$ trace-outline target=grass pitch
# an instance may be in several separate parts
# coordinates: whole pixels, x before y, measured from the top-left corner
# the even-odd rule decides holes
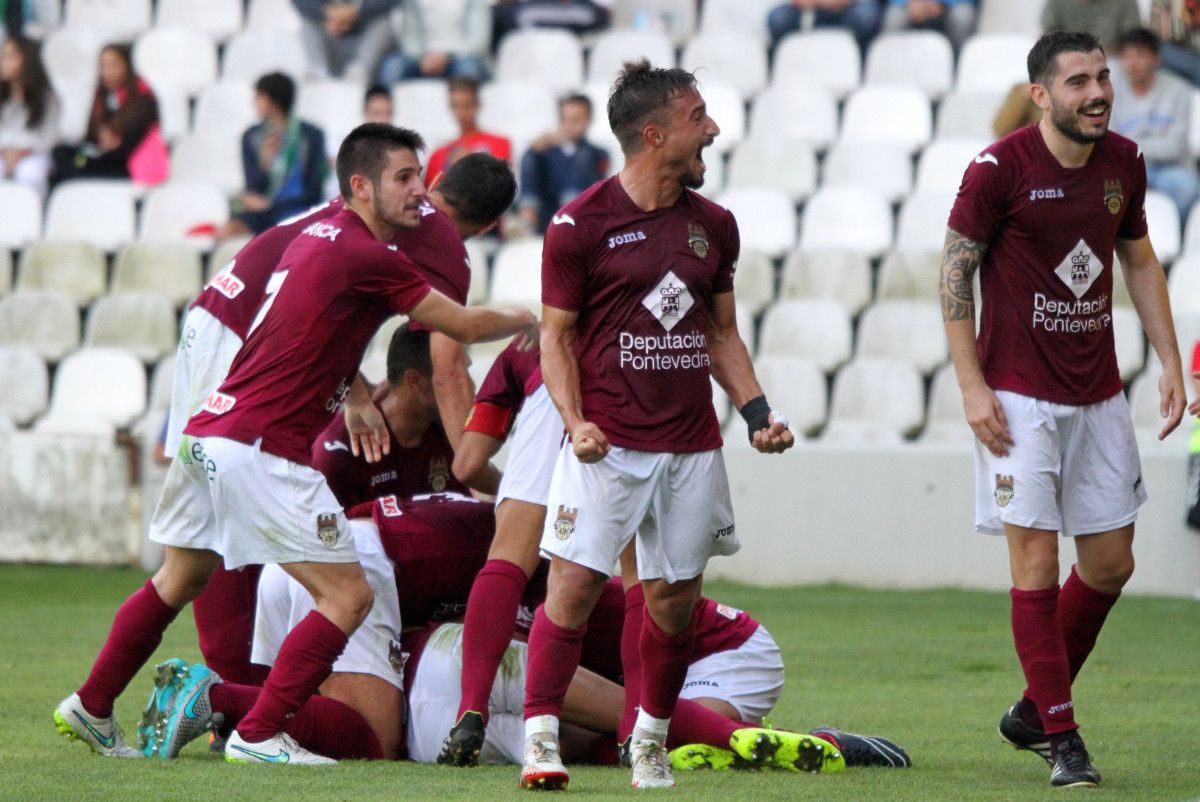
[[[708,590],[715,599],[750,610],[775,635],[787,659],[788,685],[771,721],[782,727],[807,728],[822,724],[891,737],[906,747],[916,763],[911,770],[850,770],[840,775],[679,773],[677,792],[690,799],[939,800],[1030,800],[1099,795],[1110,800],[1192,800],[1200,797],[1200,605],[1190,600],[1126,598],[1116,608],[1074,690],[1079,720],[1104,782],[1100,789],[1051,790],[1044,762],[1000,743],[995,728],[1000,715],[1024,687],[1011,642],[1006,594],[952,591],[886,592],[837,587],[766,590],[712,582]],[[324,769],[230,766],[194,743],[173,763],[103,760],[56,734],[50,717],[55,704],[82,681],[121,600],[146,579],[138,571],[52,567],[0,566],[0,725],[0,799],[70,800],[243,800],[488,799],[529,797],[516,789],[516,767],[463,770],[410,764],[348,763]],[[573,771],[569,799],[591,799],[632,793],[623,769],[576,767]],[[169,630],[156,659],[174,656],[200,660],[189,612]],[[118,721],[131,733],[153,680],[148,667],[117,704]]]

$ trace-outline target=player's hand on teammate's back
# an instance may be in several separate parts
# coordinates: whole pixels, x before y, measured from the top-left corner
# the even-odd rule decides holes
[[[368,400],[366,404],[354,403],[348,397],[344,407],[344,412],[352,453],[356,456],[363,456],[368,463],[379,462],[383,456],[390,453],[390,436],[385,420],[376,406]]]
[[[513,338],[512,342],[518,351],[523,352],[527,352],[532,350],[539,345],[540,339],[539,322],[535,319],[531,326],[526,327],[517,333]]]
[[[605,458],[611,446],[603,432],[594,424],[584,420],[570,431],[573,453],[580,462],[587,464],[599,462]]]
[[[1186,401],[1186,396],[1182,383],[1182,378],[1179,372],[1164,370],[1159,380],[1160,398],[1160,416],[1166,421],[1157,438],[1161,441],[1176,429],[1181,422]],[[1195,401],[1192,406],[1200,409]]]
[[[976,437],[996,456],[1008,456],[1008,448],[1013,442],[1003,408],[999,400],[990,387],[982,384],[975,388],[964,390],[963,395],[966,418]]]
[[[782,420],[777,419],[777,414],[773,411],[770,417],[771,425],[754,433],[751,440],[752,447],[762,453],[774,454],[781,453],[794,445],[794,436],[788,428],[788,423],[785,416]]]

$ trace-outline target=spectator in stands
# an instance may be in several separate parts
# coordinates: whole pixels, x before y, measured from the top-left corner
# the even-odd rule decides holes
[[[6,39],[0,51],[0,157],[4,178],[28,185],[44,196],[52,163],[50,153],[57,141],[59,133],[59,106],[46,74],[37,43],[27,39],[17,37]]]
[[[390,91],[384,84],[373,84],[364,94],[363,122],[368,122],[392,124],[394,117],[394,102]]]
[[[479,85],[475,80],[468,78],[452,78],[448,83],[449,106],[460,129],[460,137],[432,152],[425,172],[427,183],[431,183],[460,157],[472,152],[486,152],[497,158],[512,162],[511,144],[507,138],[480,130],[477,121],[479,110]]]
[[[58,182],[75,178],[104,178],[131,179],[139,184],[152,185],[165,181],[169,171],[169,153],[160,132],[157,101],[148,84],[133,71],[130,47],[110,44],[101,49],[99,60],[99,80],[94,97],[85,140],[82,146],[59,146],[52,151],[54,166],[52,181]]]
[[[943,32],[949,39],[955,51],[960,50],[963,43],[974,31],[976,18],[976,0],[889,0],[882,24],[883,30],[889,32],[907,29],[935,30]]]
[[[322,186],[327,167],[323,130],[292,116],[296,85],[287,75],[276,72],[262,76],[256,83],[254,100],[256,112],[262,121],[246,130],[242,138],[242,159],[246,187],[235,203],[235,214],[217,235],[222,238],[249,233],[257,234],[285,219],[313,206],[322,199]]]
[[[865,54],[868,44],[879,30],[882,18],[882,8],[880,0],[791,0],[775,7],[768,13],[767,22],[772,53],[782,38],[791,33],[812,26],[819,27],[836,26],[849,28],[857,40],[861,51]]]
[[[390,84],[406,79],[467,77],[482,81],[487,77],[486,57],[491,28],[491,12],[487,0],[402,0],[401,7],[390,15],[399,51],[387,57],[380,69],[380,82]]]
[[[312,75],[317,78],[338,77],[363,81],[374,75],[383,57],[393,47],[393,35],[388,17],[398,0],[291,0],[302,18],[302,41]]]
[[[1200,85],[1200,0],[1154,0],[1151,9],[1151,26],[1160,37],[1161,41],[1160,55],[1162,66],[1182,76],[1195,85]]]
[[[1082,31],[1097,36],[1107,52],[1112,52],[1122,33],[1142,26],[1138,4],[1138,0],[1046,0],[1042,13],[1042,27],[1044,32],[1063,31]]]
[[[559,106],[560,127],[556,130],[545,134],[536,139],[522,159],[520,172],[521,186],[519,201],[521,215],[532,229],[540,234],[544,233],[554,213],[564,205],[607,174],[609,159],[607,151],[587,141],[586,134],[592,120],[592,105],[588,96],[576,94],[561,99]]]
[[[1033,101],[1030,94],[1030,84],[1025,81],[1014,86],[1003,102],[993,122],[993,129],[997,138],[1001,138],[1026,125],[1038,123],[1041,118],[1041,110]]]
[[[509,33],[518,28],[547,27],[564,29],[577,34],[592,33],[606,28],[610,25],[613,0],[500,0],[492,6],[492,24],[493,48],[498,47],[501,40]]]
[[[1182,224],[1200,191],[1200,180],[1189,147],[1189,131],[1191,112],[1191,88],[1186,81],[1167,71],[1160,70],[1159,39],[1152,31],[1139,27],[1121,35],[1117,51],[1124,69],[1112,71],[1114,98],[1110,129],[1136,141],[1146,159],[1147,181],[1150,188],[1166,193],[1176,203]]]

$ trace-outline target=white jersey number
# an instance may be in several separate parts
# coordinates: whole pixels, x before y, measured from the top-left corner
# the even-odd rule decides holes
[[[286,270],[273,273],[266,286],[264,300],[258,311],[254,320],[247,333],[247,339],[255,331],[264,319],[267,313],[273,304],[278,292],[288,275],[289,271]]]

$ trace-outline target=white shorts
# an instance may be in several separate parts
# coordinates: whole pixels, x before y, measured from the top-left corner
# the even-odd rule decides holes
[[[727,477],[721,449],[695,453],[654,453],[613,447],[604,459],[594,464],[582,464],[573,454],[571,442],[565,441],[559,453],[551,483],[540,551],[546,556],[557,556],[610,576],[619,554],[636,532],[639,577],[644,580],[661,578],[670,583],[702,575],[710,556],[733,554],[741,547],[735,529]]]
[[[463,623],[443,624],[431,634],[417,663],[408,698],[408,750],[410,760],[423,763],[434,763],[442,748],[443,742],[455,722],[461,697],[462,643]],[[527,645],[511,640],[497,672],[489,699],[489,720],[480,760],[490,764],[520,764],[523,759],[524,733],[524,699],[527,658]]]
[[[342,508],[319,471],[261,451],[257,444],[247,445],[223,437],[184,437],[179,453],[169,467],[162,494],[150,525],[149,538],[155,542],[185,548],[211,550],[223,556],[226,567],[232,570],[244,565],[299,562],[346,563],[359,561]]]
[[[736,649],[718,652],[703,658],[690,666],[680,695],[682,699],[713,698],[723,700],[732,705],[743,720],[758,723],[773,709],[781,694],[784,682],[784,666],[778,645],[768,631],[761,624],[746,642]]]
[[[533,394],[526,398],[517,419],[511,440],[508,459],[503,472],[496,499],[497,506],[506,498],[545,506],[555,463],[564,437],[564,428],[562,419],[545,386],[541,385]]]
[[[189,419],[226,377],[230,366],[242,344],[242,340],[204,308],[193,308],[185,317],[177,350],[164,452],[168,456],[175,456],[181,444],[182,432]]]
[[[1127,401],[1122,393],[1095,404],[1080,406],[1056,404],[1001,390],[996,394],[1003,407],[1014,443],[1007,457],[996,457],[976,439],[976,529],[985,534],[1004,534],[1003,524],[1060,532],[1065,536],[1087,535],[1118,529],[1136,521],[1138,507],[1146,501],[1136,440]]]
[[[351,635],[345,648],[331,669],[335,672],[369,674],[403,689],[403,658],[400,645],[401,619],[393,564],[384,552],[375,524],[368,520],[356,520],[349,523],[359,558],[374,594],[374,606],[361,626]],[[272,667],[286,635],[316,607],[309,592],[278,565],[266,565],[259,581],[251,662]]]

